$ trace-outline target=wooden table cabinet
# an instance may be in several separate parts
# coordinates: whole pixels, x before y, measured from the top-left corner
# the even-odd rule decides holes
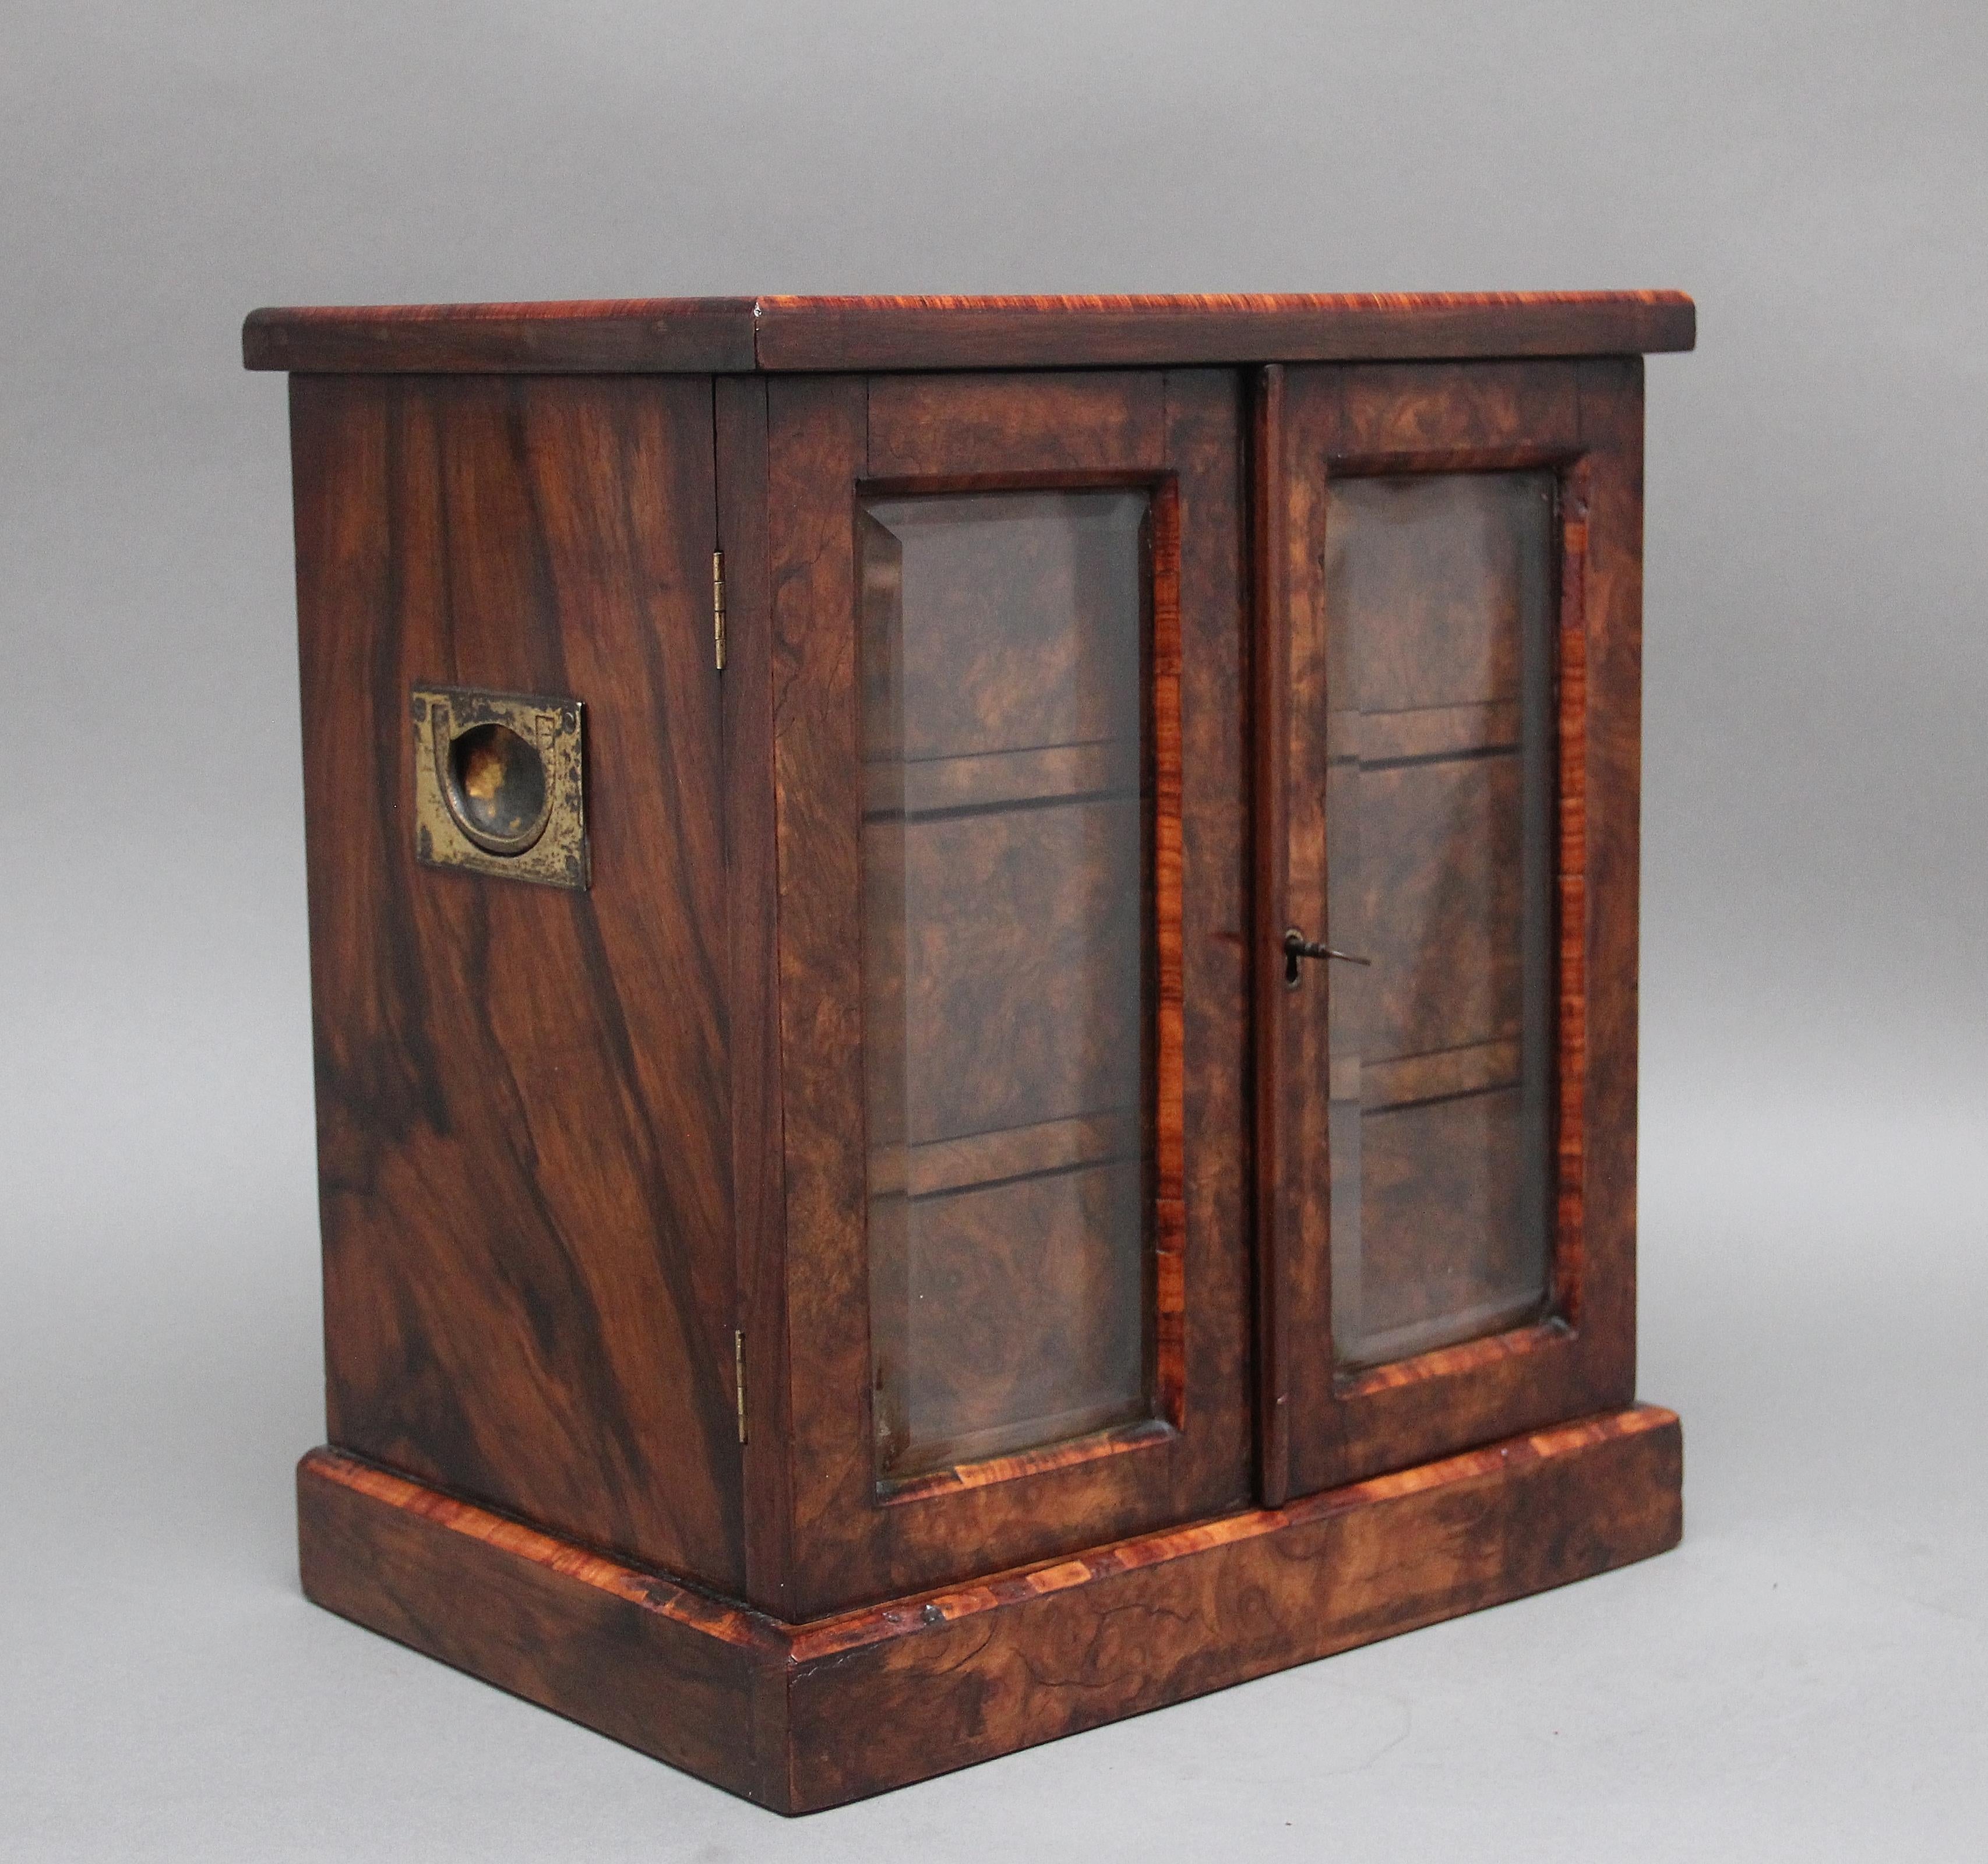
[[[246,360],[290,373],[326,1309],[328,1441],[299,1470],[304,1587],[330,1608],[783,1812],[828,1805],[1659,1552],[1681,1531],[1678,1420],[1635,1402],[1634,1271],[1642,353],[1690,346],[1690,302],[1655,293],[1424,298],[735,300],[255,313]]]

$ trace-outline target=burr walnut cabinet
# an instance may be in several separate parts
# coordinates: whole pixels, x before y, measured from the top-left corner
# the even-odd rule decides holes
[[[1653,1554],[1681,1531],[1678,1420],[1635,1400],[1634,1265],[1642,353],[1691,346],[1689,299],[1631,293],[1427,297],[741,300],[255,312],[244,336],[249,366],[290,372],[330,1440],[299,1468],[304,1589],[336,1611],[783,1812],[828,1805]]]

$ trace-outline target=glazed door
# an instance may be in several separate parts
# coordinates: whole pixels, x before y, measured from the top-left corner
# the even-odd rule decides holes
[[[1238,383],[1228,374],[1151,373],[776,380],[766,391],[777,838],[789,1413],[782,1476],[791,1492],[789,1616],[989,1572],[1242,1504],[1250,1491],[1244,1054],[1247,1015]]]
[[[1602,362],[1313,367],[1263,372],[1256,436],[1264,651],[1259,663],[1258,1079],[1265,1482],[1270,1500],[1334,1486],[1631,1398],[1639,545],[1640,362]]]

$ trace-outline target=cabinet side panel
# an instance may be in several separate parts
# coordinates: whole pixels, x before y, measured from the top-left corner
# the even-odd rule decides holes
[[[720,730],[711,631],[712,390],[708,380],[325,377],[293,381],[292,414],[330,1430],[334,1443],[591,1545],[729,1585],[743,1570],[735,1416]],[[591,888],[568,891],[416,863],[410,687],[418,682],[557,696],[583,705]]]

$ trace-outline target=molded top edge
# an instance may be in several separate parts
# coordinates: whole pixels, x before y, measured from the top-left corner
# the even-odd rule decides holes
[[[257,309],[244,323],[245,366],[308,372],[739,373],[854,370],[1085,366],[1620,354],[1690,350],[1695,341],[1695,306],[1682,292],[1638,292],[1164,295],[766,297]]]

